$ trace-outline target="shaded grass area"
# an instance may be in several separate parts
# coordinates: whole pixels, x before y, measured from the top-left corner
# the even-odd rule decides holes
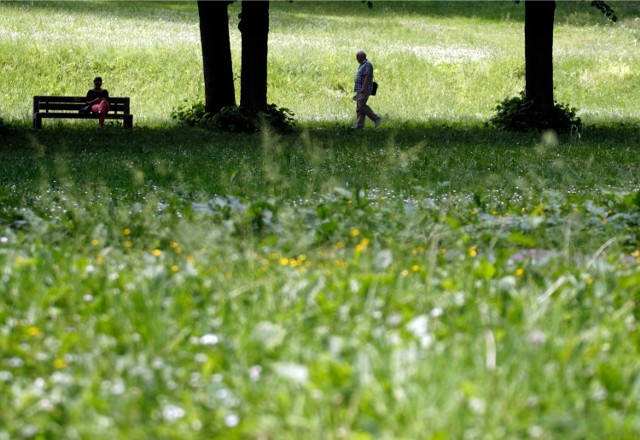
[[[586,127],[581,136],[569,135],[559,138],[534,133],[527,135],[503,133],[491,128],[444,125],[411,125],[401,128],[359,132],[333,126],[318,127],[314,125],[291,135],[236,135],[183,128],[123,130],[116,126],[102,131],[94,127],[80,128],[61,127],[39,131],[19,131],[4,137],[3,158],[6,163],[2,176],[10,182],[22,175],[27,181],[37,181],[40,175],[57,174],[57,166],[63,166],[60,173],[112,188],[128,188],[138,167],[144,178],[161,185],[177,180],[194,189],[214,193],[244,193],[256,196],[303,197],[321,190],[324,183],[333,179],[356,188],[386,188],[409,194],[415,185],[431,191],[445,190],[472,191],[478,188],[509,188],[521,182],[522,186],[558,187],[569,186],[588,188],[599,182],[602,186],[635,184],[637,146],[640,142],[640,129],[632,125],[625,127]],[[265,186],[265,170],[270,167],[278,169],[274,180]],[[10,161],[26,161],[22,168],[8,165]]]

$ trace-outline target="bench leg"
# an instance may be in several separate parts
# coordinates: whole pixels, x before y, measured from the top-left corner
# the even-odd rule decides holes
[[[33,128],[36,129],[41,129],[42,127],[42,119],[40,115],[36,113],[36,114],[33,115]]]
[[[123,128],[132,128],[133,122],[133,115],[125,115],[125,117],[123,123]]]

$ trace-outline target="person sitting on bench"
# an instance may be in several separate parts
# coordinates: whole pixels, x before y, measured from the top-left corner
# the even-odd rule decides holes
[[[94,80],[94,88],[88,91],[87,96],[87,107],[94,113],[98,115],[100,128],[104,126],[105,117],[109,110],[109,104],[108,100],[109,96],[107,90],[101,88],[102,84],[102,78],[97,76]]]

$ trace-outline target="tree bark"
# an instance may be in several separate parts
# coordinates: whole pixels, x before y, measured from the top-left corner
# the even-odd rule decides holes
[[[229,32],[228,1],[214,1],[198,1],[198,6],[203,63],[205,94],[205,110],[213,115],[217,113],[223,106],[236,106]]]
[[[554,106],[553,87],[553,32],[556,1],[544,0],[525,0],[525,74],[526,82],[525,91],[527,98],[535,102],[539,110],[546,114],[550,113]]]
[[[241,98],[240,105],[248,110],[257,111],[264,111],[267,106],[267,65],[269,21],[269,0],[252,1],[242,0],[242,14],[239,26],[242,36]]]

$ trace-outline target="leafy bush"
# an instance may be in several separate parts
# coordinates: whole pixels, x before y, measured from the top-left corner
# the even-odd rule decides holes
[[[536,130],[541,131],[549,129],[553,129],[559,132],[569,132],[573,129],[580,129],[582,124],[580,118],[576,116],[577,109],[569,107],[567,104],[558,103],[554,101],[554,106],[551,114],[546,114],[540,111],[532,100],[528,99],[523,90],[519,96],[506,99],[496,106],[497,114],[489,120],[493,125],[503,130],[524,132],[532,130]]]
[[[259,131],[260,126],[257,121],[255,113],[247,110],[240,106],[228,106],[223,108],[211,119],[210,124],[212,128],[223,131],[239,133],[247,133]]]
[[[259,112],[258,117],[263,119],[268,125],[277,131],[282,133],[289,132],[295,127],[295,120],[294,118],[295,114],[290,109],[279,107],[274,104],[268,104],[265,112]]]
[[[172,119],[175,119],[182,123],[193,127],[202,123],[202,121],[210,117],[209,113],[205,111],[204,103],[201,102],[190,105],[187,103],[172,110],[171,115]]]
[[[256,112],[248,110],[240,106],[229,106],[223,108],[213,116],[205,110],[204,104],[200,102],[191,105],[187,104],[176,108],[171,112],[171,117],[186,125],[195,126],[224,131],[242,133],[259,131],[263,126],[267,125],[277,131],[283,133],[291,131],[295,127],[294,113],[285,108],[280,108],[274,104],[269,104],[264,112]]]

